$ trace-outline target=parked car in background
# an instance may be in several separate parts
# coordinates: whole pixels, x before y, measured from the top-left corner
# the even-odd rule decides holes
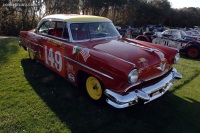
[[[162,25],[148,25],[146,28],[146,32],[162,32],[167,29],[168,29],[168,28]]]
[[[20,40],[19,45],[29,52],[30,59],[40,62],[73,84],[82,88],[85,89],[90,99],[97,101],[101,101],[106,99],[107,103],[117,108],[125,108],[134,105],[139,102],[147,103],[161,96],[173,85],[175,81],[182,78],[182,77],[173,66],[178,62],[179,58],[178,50],[137,40],[125,38],[121,38],[120,34],[116,29],[111,20],[103,17],[84,15],[74,15],[56,14],[44,17],[39,23],[35,30],[25,31],[20,31]]]
[[[161,44],[162,45],[179,49],[181,53],[184,53],[188,55],[189,57],[194,58],[199,58],[200,54],[200,42],[197,37],[188,36],[184,31],[175,29],[168,29],[170,30],[166,30],[163,32],[156,32],[155,34],[147,35],[141,35],[135,38],[138,40],[140,40],[150,42],[157,44]]]
[[[122,37],[126,37],[131,38],[131,31],[134,30],[130,27],[132,26],[126,25],[121,25],[120,28],[117,28],[121,36],[122,34]]]
[[[200,32],[197,30],[188,30],[190,31],[186,31],[187,35],[197,37],[199,40],[200,38]]]
[[[141,28],[132,28],[131,26],[125,25],[120,26],[122,27],[118,26],[115,26],[119,32],[122,37],[130,38],[134,38],[138,36],[139,35],[143,34],[143,29]]]

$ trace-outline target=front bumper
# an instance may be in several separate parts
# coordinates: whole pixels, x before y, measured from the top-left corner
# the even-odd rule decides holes
[[[144,101],[144,105],[145,104],[155,99],[156,99],[161,96],[173,85],[175,81],[182,78],[182,75],[179,73],[177,71],[174,67],[171,72],[165,77],[161,80],[155,84],[148,86],[139,90],[140,89],[135,89],[135,90],[125,95],[121,95],[121,94],[115,92],[108,89],[105,90],[105,94],[107,97],[107,103],[116,108],[125,108],[131,106],[135,104],[140,100]]]

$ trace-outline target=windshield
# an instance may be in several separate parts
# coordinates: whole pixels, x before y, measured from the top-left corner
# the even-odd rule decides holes
[[[84,40],[100,38],[104,38],[120,36],[120,35],[114,26],[112,22],[94,22],[90,23],[74,23],[70,24],[70,28],[73,40]]]

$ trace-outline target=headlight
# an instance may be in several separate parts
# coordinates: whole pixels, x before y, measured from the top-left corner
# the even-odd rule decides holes
[[[133,70],[129,73],[128,78],[129,83],[135,83],[137,81],[138,77],[138,71],[139,70],[135,69]]]
[[[179,61],[180,57],[180,54],[178,52],[175,56],[174,63],[175,64]]]

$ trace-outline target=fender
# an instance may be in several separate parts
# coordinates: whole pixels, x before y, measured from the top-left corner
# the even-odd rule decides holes
[[[194,40],[187,42],[185,46],[184,45],[184,49],[188,48],[188,47],[193,45],[199,47],[200,49],[200,42],[197,40],[194,41]]]

